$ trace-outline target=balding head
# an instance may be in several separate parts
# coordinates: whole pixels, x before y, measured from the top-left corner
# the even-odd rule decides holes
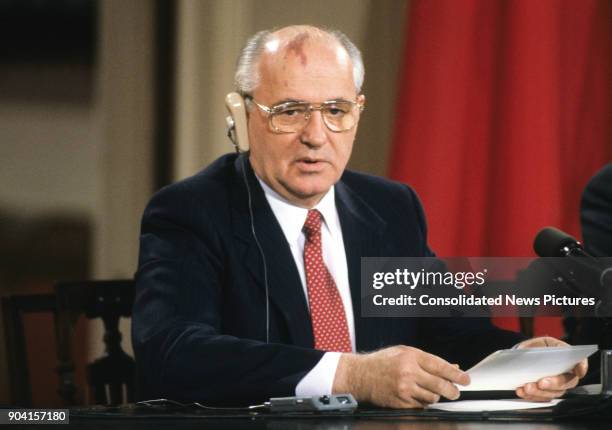
[[[361,54],[357,47],[342,33],[336,30],[327,30],[312,26],[296,25],[282,28],[275,31],[265,30],[254,35],[246,43],[239,58],[235,75],[235,83],[237,91],[243,94],[251,94],[260,83],[260,63],[265,57],[265,61],[274,61],[274,59],[286,59],[290,56],[297,56],[305,67],[308,63],[308,57],[306,53],[306,47],[316,45],[325,46],[335,51],[339,58],[346,56],[351,66],[356,93],[360,92],[364,77],[364,69]]]

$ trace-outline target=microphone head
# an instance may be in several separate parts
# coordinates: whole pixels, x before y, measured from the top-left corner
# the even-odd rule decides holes
[[[541,257],[562,257],[568,254],[562,249],[567,248],[571,249],[576,248],[582,248],[582,247],[579,241],[570,235],[554,227],[544,227],[536,236],[533,247],[537,255]]]

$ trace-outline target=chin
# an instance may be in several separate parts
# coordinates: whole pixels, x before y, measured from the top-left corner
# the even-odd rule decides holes
[[[295,193],[305,198],[316,197],[314,196],[324,195],[331,187],[334,184],[330,182],[323,183],[311,184],[300,186],[294,188]]]

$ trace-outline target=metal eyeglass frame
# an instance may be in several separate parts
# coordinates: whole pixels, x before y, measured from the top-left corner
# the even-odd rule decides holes
[[[329,130],[335,133],[342,133],[352,130],[357,124],[359,119],[358,118],[350,128],[343,130],[333,130],[329,125],[322,111],[327,106],[339,103],[350,103],[353,107],[358,106],[361,113],[365,108],[363,104],[355,101],[343,100],[335,100],[325,101],[321,103],[293,102],[288,102],[270,107],[264,105],[258,102],[251,96],[245,96],[245,101],[250,102],[254,104],[265,113],[267,114],[269,126],[275,133],[284,134],[296,133],[300,130],[292,131],[283,131],[274,126],[272,122],[272,115],[291,105],[297,104],[307,106],[306,120],[302,128],[306,127],[311,117],[312,111],[321,110],[323,122]]]

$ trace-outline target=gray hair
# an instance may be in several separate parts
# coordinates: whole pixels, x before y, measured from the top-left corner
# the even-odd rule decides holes
[[[264,30],[255,34],[247,40],[238,58],[234,81],[235,86],[237,91],[243,95],[252,93],[258,85],[260,77],[258,67],[258,62],[266,44],[272,37],[274,30]],[[319,28],[320,31],[329,35],[341,45],[346,51],[352,63],[352,69],[356,92],[359,93],[363,84],[365,71],[362,58],[361,52],[349,38],[343,33],[337,30],[328,30]]]

